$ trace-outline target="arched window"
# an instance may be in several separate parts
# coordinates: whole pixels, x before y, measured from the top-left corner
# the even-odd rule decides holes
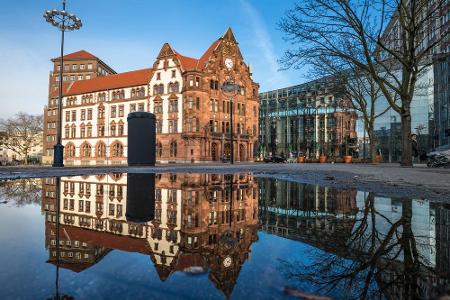
[[[92,148],[90,144],[88,143],[84,143],[81,147],[81,157],[88,158],[86,157],[91,157]]]
[[[176,157],[177,155],[177,143],[174,141],[173,140],[170,144],[170,157]]]
[[[96,151],[96,156],[99,157],[106,157],[106,146],[104,142],[100,142],[97,144]]]
[[[119,142],[117,142],[110,147],[112,148],[111,155],[113,157],[123,157],[124,152],[123,149],[123,145]]]
[[[158,157],[161,157],[162,155],[162,144],[161,142],[157,142],[156,145],[156,153]]]
[[[132,89],[131,92],[131,98],[135,98],[136,97],[136,93],[135,89]]]
[[[68,143],[65,147],[65,156],[68,158],[74,158],[76,154],[75,145],[71,143]]]
[[[104,107],[103,105],[99,105],[98,110],[98,117],[99,119],[103,119],[104,117]]]

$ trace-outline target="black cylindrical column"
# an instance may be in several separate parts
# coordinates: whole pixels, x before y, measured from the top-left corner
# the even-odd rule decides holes
[[[156,159],[156,141],[155,118],[153,114],[145,112],[135,112],[128,114],[127,118],[128,122],[128,166],[154,166]]]
[[[126,214],[125,214],[127,221],[138,223],[147,222],[154,219],[155,209],[155,174],[129,173],[127,179],[127,197]]]

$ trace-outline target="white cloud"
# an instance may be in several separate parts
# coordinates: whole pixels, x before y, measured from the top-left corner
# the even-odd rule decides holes
[[[273,44],[269,35],[259,14],[252,5],[245,0],[241,0],[241,4],[245,15],[247,15],[253,34],[252,33],[254,47],[258,48],[256,53],[261,55],[265,63],[260,62],[257,72],[254,73],[264,75],[256,79],[260,81],[260,83],[263,89],[274,89],[283,87],[289,84],[289,80],[282,71],[279,71],[279,65],[277,61],[278,58],[275,52]]]

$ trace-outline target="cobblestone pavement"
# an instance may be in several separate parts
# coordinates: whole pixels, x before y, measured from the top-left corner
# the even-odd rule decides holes
[[[238,163],[234,165],[224,164],[166,164],[153,167],[135,167],[119,166],[97,167],[72,167],[62,168],[40,167],[0,167],[0,180],[23,178],[84,175],[117,172],[150,173],[164,173],[169,172],[182,173],[237,173],[248,172],[261,177],[269,177],[307,183],[317,184],[341,188],[356,189],[375,192],[379,195],[394,197],[424,198],[448,202],[450,203],[450,169],[432,169],[420,164],[412,168],[401,167],[397,164],[382,164],[378,165],[364,164],[318,164],[314,163],[302,164],[275,164],[253,163]]]

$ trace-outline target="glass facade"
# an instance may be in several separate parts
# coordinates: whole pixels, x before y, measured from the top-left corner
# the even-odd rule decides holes
[[[441,146],[450,144],[450,56],[448,53],[435,57],[434,68],[434,117],[436,125],[434,135],[434,142],[433,146]]]
[[[350,107],[349,101],[344,98],[338,86],[329,80],[324,79],[316,81],[266,92],[260,94],[260,140],[259,155],[264,156],[274,154],[290,157],[295,157],[299,155],[304,155],[309,158],[316,158],[321,154],[331,157],[336,157],[348,154],[354,154],[357,150],[355,146],[356,136],[356,123],[357,115]]]

